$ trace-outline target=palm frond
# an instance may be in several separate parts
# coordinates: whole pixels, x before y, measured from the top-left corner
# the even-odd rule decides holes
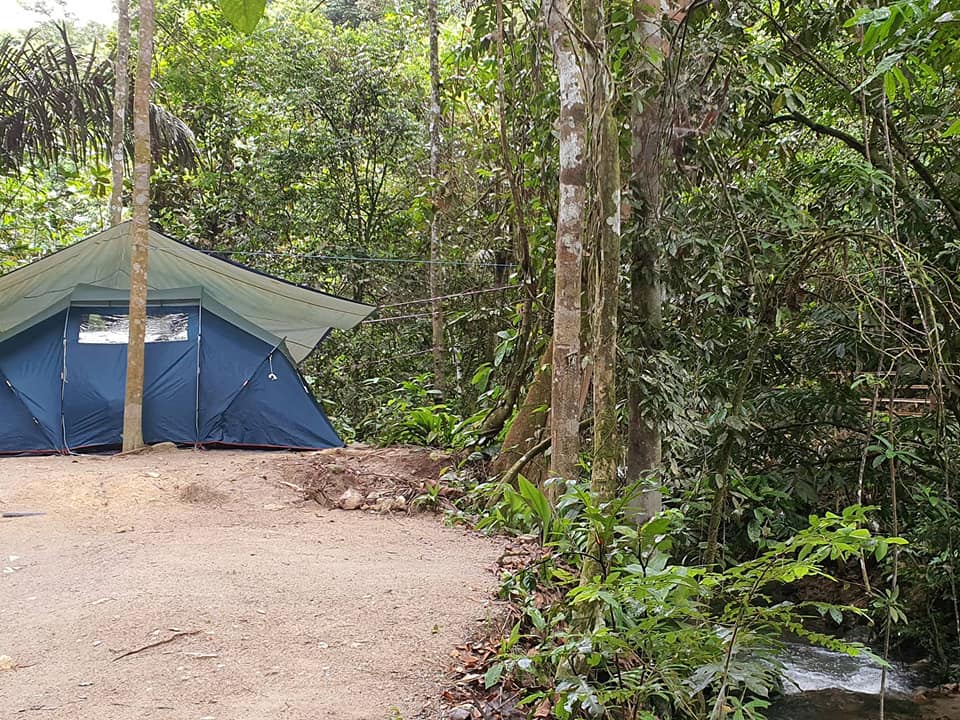
[[[84,62],[73,52],[64,28],[60,28],[62,43],[36,42],[34,34],[29,34],[20,41],[10,36],[0,39],[0,165],[8,168],[19,166],[26,157],[51,162],[65,155],[77,161],[85,160],[89,152],[109,145],[110,90],[112,83],[112,68],[109,59],[97,61],[92,56]]]
[[[197,155],[197,147],[194,133],[182,119],[160,106],[151,103],[150,108],[151,131],[155,158],[163,162],[186,168],[194,167]]]
[[[65,157],[81,163],[92,156],[109,157],[114,67],[110,57],[98,57],[96,46],[90,53],[77,53],[72,46],[65,27],[60,25],[60,42],[40,41],[31,32],[20,40],[10,36],[0,38],[0,169],[17,169],[27,158],[52,163]],[[151,124],[156,158],[160,161],[188,167],[193,165],[196,155],[195,136],[181,119],[155,104],[151,109]]]

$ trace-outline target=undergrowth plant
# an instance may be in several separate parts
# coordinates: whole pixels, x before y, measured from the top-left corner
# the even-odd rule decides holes
[[[379,392],[387,394],[389,399],[367,415],[359,425],[358,434],[384,445],[399,444],[421,445],[445,449],[456,449],[465,447],[473,441],[477,417],[461,418],[446,404],[437,402],[442,393],[433,386],[428,375],[422,375],[407,381],[396,382],[389,378],[373,378],[366,381],[365,385],[377,387]]]
[[[673,556],[675,537],[683,531],[685,519],[679,511],[669,509],[638,527],[628,520],[629,493],[609,505],[598,504],[582,486],[570,485],[553,510],[540,490],[521,477],[516,487],[499,488],[500,501],[484,510],[479,525],[537,534],[543,546],[544,558],[522,571],[505,574],[501,592],[520,609],[521,617],[502,644],[500,660],[486,674],[488,687],[502,681],[525,689],[522,704],[541,708],[549,702],[553,718],[760,718],[781,681],[780,653],[784,638],[791,636],[852,655],[867,651],[860,645],[843,642],[809,628],[808,619],[865,612],[858,608],[827,603],[777,600],[785,587],[812,575],[830,580],[829,565],[868,554],[882,559],[891,545],[906,543],[900,538],[874,536],[865,526],[871,508],[855,506],[808,519],[808,526],[785,540],[765,543],[754,559],[726,568],[679,564]],[[588,555],[596,575],[584,578],[580,572]],[[491,489],[478,487],[475,501]]]

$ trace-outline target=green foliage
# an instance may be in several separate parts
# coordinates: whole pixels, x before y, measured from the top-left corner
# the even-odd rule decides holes
[[[37,166],[19,174],[0,174],[0,198],[4,198],[6,210],[0,218],[0,270],[10,270],[29,260],[46,254],[64,245],[78,240],[101,227],[107,212],[103,195],[109,193],[109,169],[99,164],[76,165],[65,160],[54,166]]]
[[[382,444],[415,444],[447,449],[463,448],[472,442],[474,438],[472,431],[476,423],[476,418],[461,419],[447,410],[447,406],[441,403],[426,404],[441,393],[429,384],[427,375],[411,380],[397,383],[387,378],[372,378],[363,383],[368,386],[375,386],[378,397],[389,396],[388,400],[365,417],[358,426],[358,431],[365,437],[373,439]]]
[[[222,12],[232,25],[240,31],[248,34],[254,31],[263,15],[266,7],[266,0],[219,0],[219,5]]]
[[[382,432],[383,444],[398,444],[405,443],[432,446],[442,448],[455,448],[462,447],[470,437],[463,432],[463,423],[455,416],[447,412],[445,404],[426,407],[407,408],[402,417],[396,422],[385,427]]]
[[[517,531],[537,529],[550,554],[534,568],[505,578],[503,591],[523,609],[523,617],[502,647],[501,660],[487,671],[488,688],[508,677],[526,687],[539,688],[522,702],[532,704],[556,692],[555,718],[600,717],[612,711],[681,717],[761,717],[771,694],[779,688],[781,639],[788,633],[835,650],[857,655],[863,648],[808,629],[807,620],[822,616],[865,615],[861,609],[822,602],[793,602],[782,599],[786,587],[814,576],[832,580],[828,568],[868,553],[880,556],[889,546],[904,546],[904,539],[876,536],[865,528],[871,508],[849,507],[839,514],[809,517],[806,527],[785,540],[774,542],[752,559],[723,570],[674,563],[675,539],[687,521],[678,511],[669,511],[638,527],[625,521],[626,498],[607,506],[597,506],[585,490],[572,485],[551,514],[540,492],[522,480],[516,490],[507,487],[498,505],[485,511],[489,516],[511,521]],[[597,576],[581,579],[572,571],[592,546]],[[546,607],[535,600],[548,595],[559,599]]]
[[[550,541],[552,536],[554,512],[544,493],[523,476],[518,475],[516,489],[508,485],[497,484],[489,488],[484,488],[478,491],[484,494],[488,492],[502,494],[502,500],[489,510],[479,519],[477,526],[481,529],[491,528],[524,532],[530,529],[538,530],[542,542],[546,544]]]

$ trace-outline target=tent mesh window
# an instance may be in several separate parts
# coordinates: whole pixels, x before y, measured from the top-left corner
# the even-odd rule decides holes
[[[127,344],[129,332],[129,317],[125,314],[103,314],[90,312],[81,316],[78,340],[79,344]],[[170,313],[158,315],[148,315],[145,342],[150,343],[180,342],[188,340],[188,326],[189,318],[186,313]]]

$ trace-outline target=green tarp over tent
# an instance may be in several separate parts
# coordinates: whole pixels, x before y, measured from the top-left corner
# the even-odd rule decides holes
[[[298,363],[305,359],[331,328],[350,329],[371,313],[374,307],[297,286],[213,257],[150,229],[149,235],[149,286],[151,291],[171,291],[186,288],[202,288],[206,302],[211,301],[278,339],[284,339],[291,358]],[[87,285],[116,290],[129,290],[130,278],[131,227],[126,221],[0,278],[0,342],[27,326],[64,309],[78,285]]]

